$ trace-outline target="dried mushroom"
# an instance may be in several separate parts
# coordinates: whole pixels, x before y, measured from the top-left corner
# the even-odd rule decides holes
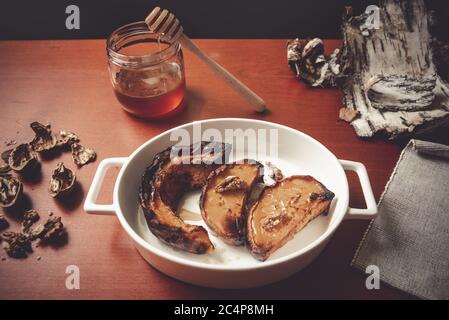
[[[8,222],[4,216],[0,214],[0,230],[1,230],[5,229],[9,227],[9,223]]]
[[[29,144],[20,144],[9,153],[8,163],[11,168],[16,171],[22,171],[29,167],[30,167],[37,163],[37,156],[35,152],[34,152]]]
[[[3,248],[7,254],[11,257],[16,258],[26,258],[27,254],[32,252],[31,241],[30,237],[26,234],[11,232],[4,232],[3,235]]]
[[[56,197],[63,194],[70,192],[75,184],[76,177],[72,170],[65,167],[61,161],[55,169],[52,174],[50,181],[49,192],[52,197]]]
[[[14,205],[21,194],[23,189],[22,183],[16,178],[11,175],[0,176],[0,207],[10,207]]]
[[[323,42],[320,38],[315,38],[310,40],[304,40],[296,39],[292,40],[287,43],[287,52],[288,64],[297,77],[314,87],[330,87],[334,86],[342,79],[343,75],[341,68],[340,53],[339,49],[337,49],[329,56],[325,54]]]
[[[73,143],[71,146],[72,155],[75,163],[79,166],[82,166],[96,159],[96,153],[93,149],[89,148],[86,148],[77,143]]]
[[[49,150],[55,147],[57,143],[57,139],[53,134],[51,130],[51,124],[45,125],[38,122],[34,122],[30,124],[32,129],[35,133],[35,137],[30,144],[33,150],[37,152],[41,152]]]
[[[76,134],[69,131],[63,130],[62,129],[59,133],[59,138],[57,142],[57,146],[62,147],[66,146],[70,146],[74,143],[76,143],[80,141],[79,137]]]
[[[26,211],[23,217],[22,226],[22,231],[26,233],[28,233],[29,230],[32,225],[40,219],[40,217],[37,211],[35,210],[29,210],[27,211]]]

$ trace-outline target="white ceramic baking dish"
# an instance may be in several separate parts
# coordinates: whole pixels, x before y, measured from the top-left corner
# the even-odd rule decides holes
[[[165,132],[149,140],[127,157],[104,159],[99,165],[84,204],[84,210],[89,213],[116,215],[123,228],[134,242],[139,252],[153,267],[170,276],[189,283],[204,286],[222,288],[239,288],[259,286],[279,281],[301,270],[316,258],[323,249],[343,219],[371,219],[377,214],[377,208],[365,166],[361,163],[338,159],[323,145],[309,136],[297,130],[277,124],[263,121],[246,119],[226,118],[200,121],[183,125]],[[142,174],[157,153],[174,144],[173,137],[180,131],[192,133],[200,124],[202,133],[218,132],[224,134],[226,129],[275,130],[277,134],[277,157],[247,154],[249,150],[235,150],[263,162],[268,160],[280,167],[286,176],[294,174],[305,174],[314,176],[336,195],[333,201],[328,215],[322,215],[311,222],[290,241],[264,262],[254,259],[244,247],[236,247],[227,245],[212,235],[209,235],[216,248],[212,254],[197,255],[173,249],[160,241],[149,231],[138,201],[138,192]],[[112,166],[121,166],[113,192],[113,203],[108,205],[96,204],[96,199],[106,172]],[[359,177],[367,207],[366,209],[349,208],[349,191],[345,170],[355,171]],[[183,199],[182,207],[199,214],[198,200],[200,192],[192,192]],[[250,138],[248,144],[236,148],[247,148],[257,142],[250,139],[263,139],[258,136]],[[203,221],[198,219],[190,222],[200,224],[207,228]],[[268,141],[265,135],[268,151],[273,141]]]

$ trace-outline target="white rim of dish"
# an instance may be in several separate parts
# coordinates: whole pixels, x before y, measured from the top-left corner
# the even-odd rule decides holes
[[[289,261],[315,248],[329,238],[340,224],[346,214],[349,203],[349,189],[344,170],[339,161],[332,152],[331,152],[322,144],[317,140],[302,132],[284,125],[262,120],[239,118],[217,118],[213,119],[207,119],[190,122],[168,130],[161,133],[147,141],[135,150],[121,168],[116,180],[113,193],[113,203],[116,215],[124,229],[133,240],[142,247],[160,257],[178,264],[196,268],[229,271],[237,271],[266,268]],[[338,199],[339,202],[343,200],[346,211],[337,218],[327,229],[324,233],[307,246],[297,251],[276,259],[264,261],[257,265],[253,266],[239,266],[235,267],[214,265],[196,261],[191,261],[173,255],[153,246],[136,233],[126,220],[121,210],[118,199],[118,187],[123,175],[127,168],[132,158],[148,145],[162,136],[171,132],[177,130],[190,126],[194,123],[199,123],[224,122],[222,121],[239,122],[245,122],[263,124],[273,126],[287,130],[303,136],[306,139],[318,144],[320,148],[334,159],[338,167],[342,172],[345,178],[345,184],[347,197],[344,199]]]

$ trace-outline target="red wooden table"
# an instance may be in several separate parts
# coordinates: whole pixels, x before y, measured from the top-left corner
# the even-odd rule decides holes
[[[76,171],[81,187],[69,202],[56,201],[49,197],[47,190],[49,174],[60,160],[75,169],[70,153],[43,159],[41,174],[24,182],[25,191],[29,198],[29,206],[39,211],[44,220],[49,209],[62,217],[69,234],[66,244],[56,247],[36,247],[34,254],[23,260],[6,259],[0,262],[0,299],[34,298],[76,299],[115,298],[128,299],[204,299],[260,298],[264,299],[337,298],[410,298],[409,296],[385,285],[379,290],[366,290],[365,275],[349,266],[355,250],[367,226],[368,221],[344,221],[319,258],[303,271],[284,281],[262,288],[243,290],[218,290],[192,286],[167,277],[151,267],[142,259],[115,217],[87,215],[81,207],[99,161],[103,158],[128,155],[145,141],[164,130],[194,120],[221,117],[256,118],[280,123],[300,130],[319,140],[339,158],[363,162],[367,167],[375,194],[378,199],[391,173],[403,144],[387,142],[381,139],[365,140],[357,138],[349,124],[337,120],[342,97],[339,90],[327,89],[310,89],[296,79],[286,65],[286,40],[196,40],[202,48],[265,99],[270,110],[264,114],[255,114],[246,103],[190,53],[185,51],[188,90],[186,98],[187,108],[174,119],[162,121],[145,121],[131,117],[121,109],[113,94],[107,72],[104,40],[85,40],[81,41],[12,41],[0,42],[0,110],[1,114],[0,141],[4,150],[3,141],[12,139],[26,143],[34,136],[29,126],[32,121],[51,122],[53,128],[70,130],[79,134],[84,145],[94,147],[98,153],[99,160]],[[67,276],[65,272],[67,265],[77,265],[80,269],[80,290],[68,290],[64,284]],[[363,207],[364,202],[356,177],[349,173],[351,206]],[[108,176],[100,198],[101,204],[110,202],[116,170],[112,170]],[[19,229],[19,223],[11,212],[5,212],[13,230]],[[325,45],[331,50],[339,45],[339,41],[328,40]]]

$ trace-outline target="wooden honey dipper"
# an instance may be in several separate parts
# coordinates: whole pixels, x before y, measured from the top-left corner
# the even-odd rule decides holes
[[[261,112],[265,110],[265,103],[263,99],[256,94],[224,68],[208,56],[189,39],[183,32],[183,28],[176,17],[166,9],[163,10],[159,7],[155,7],[145,20],[145,22],[150,30],[155,33],[162,34],[168,39],[180,42],[182,46],[187,48],[204,62],[243,97],[247,100],[256,111]]]

